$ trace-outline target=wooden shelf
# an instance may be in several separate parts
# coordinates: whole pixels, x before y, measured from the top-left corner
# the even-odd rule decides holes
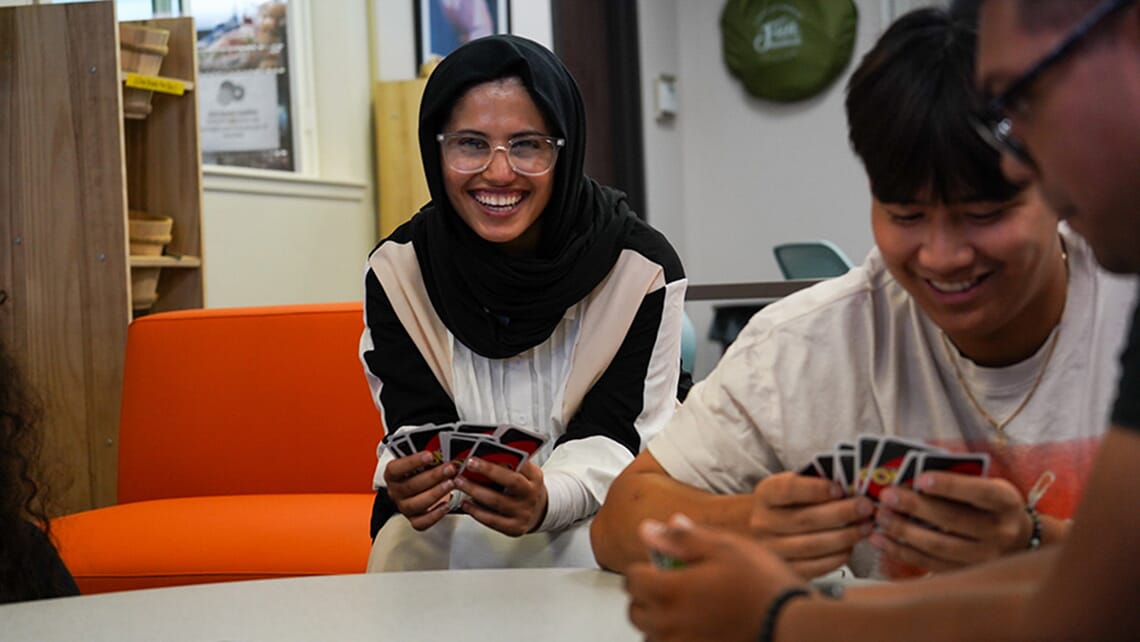
[[[133,255],[129,257],[130,267],[151,267],[174,268],[196,268],[201,267],[202,261],[200,257],[192,256],[169,255],[151,256],[136,256]]]
[[[187,91],[193,88],[197,79],[196,36],[190,18],[170,18],[134,22],[141,26],[168,30],[170,34],[167,53],[156,76],[120,73],[119,84],[125,93],[129,89],[154,90],[149,111],[144,114],[128,114],[124,124],[125,171],[129,209],[173,219],[173,237],[162,256],[129,256],[128,265],[133,268],[179,268],[172,270],[163,270],[157,282],[158,299],[148,311],[157,312],[202,307],[204,302],[203,281],[204,262],[201,235],[201,158],[198,130],[198,101],[193,94],[163,93],[162,83],[168,83],[173,88],[183,82]],[[128,80],[142,80],[145,88],[128,84]]]

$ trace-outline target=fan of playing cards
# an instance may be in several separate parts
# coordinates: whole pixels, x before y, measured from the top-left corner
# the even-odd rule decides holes
[[[854,443],[840,442],[834,451],[819,454],[799,470],[799,474],[833,480],[842,486],[848,496],[865,495],[876,501],[883,488],[893,485],[910,487],[917,476],[928,471],[945,471],[978,476],[987,476],[990,461],[988,453],[952,453],[922,443],[891,436],[875,435],[860,435]]]
[[[546,436],[516,426],[457,422],[445,424],[429,424],[405,427],[385,437],[381,444],[397,457],[403,457],[422,452],[431,452],[434,457],[432,466],[454,461],[459,468],[459,474],[476,483],[492,486],[490,479],[472,470],[467,470],[467,461],[473,457],[517,471],[547,440]]]

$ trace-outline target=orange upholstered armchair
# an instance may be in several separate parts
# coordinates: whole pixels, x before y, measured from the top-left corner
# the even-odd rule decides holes
[[[84,593],[244,579],[364,572],[371,543],[368,534],[376,444],[383,430],[356,354],[363,323],[360,303],[198,310],[156,314],[137,319],[129,328],[120,429],[117,505],[61,517],[52,524],[62,555]]]

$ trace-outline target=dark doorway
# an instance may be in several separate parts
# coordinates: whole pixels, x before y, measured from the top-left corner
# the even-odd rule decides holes
[[[643,220],[647,218],[644,179],[638,22],[636,0],[551,0],[554,49],[578,82],[586,109],[587,121],[586,174],[602,183],[626,191],[631,206]]]

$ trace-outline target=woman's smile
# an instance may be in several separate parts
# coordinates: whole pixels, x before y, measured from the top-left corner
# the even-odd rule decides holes
[[[480,190],[468,191],[472,198],[493,216],[502,216],[512,214],[529,194],[528,192],[519,190],[504,191],[500,190]]]

